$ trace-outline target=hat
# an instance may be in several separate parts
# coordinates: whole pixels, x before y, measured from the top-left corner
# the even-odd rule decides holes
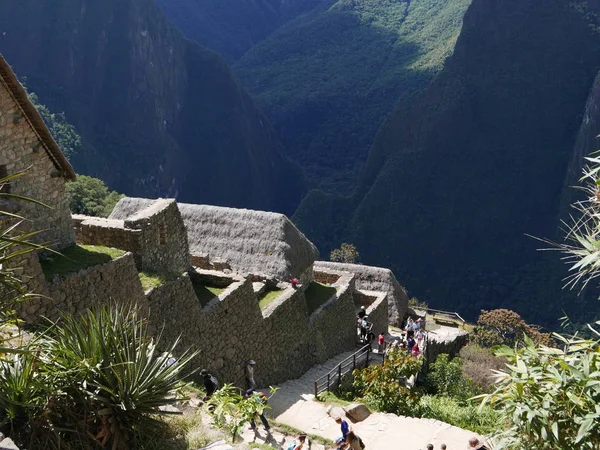
[[[467,450],[476,450],[481,449],[484,445],[484,444],[480,442],[478,438],[474,437],[469,440],[469,445],[467,448]]]
[[[246,395],[249,396],[253,395],[254,392],[253,389],[249,389],[246,391]]]
[[[202,369],[200,372],[200,375],[205,376],[209,374],[209,373],[206,369]]]
[[[360,307],[362,308],[360,309],[365,310],[366,309],[364,305]]]
[[[248,365],[256,365],[256,362],[254,360],[250,360],[249,362],[248,360]]]

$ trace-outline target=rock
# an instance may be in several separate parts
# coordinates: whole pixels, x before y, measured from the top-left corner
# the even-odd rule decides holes
[[[0,443],[0,450],[19,450],[19,449],[10,438],[4,438]]]
[[[345,410],[339,407],[328,407],[327,410],[328,415],[333,418],[339,417],[344,418],[345,416]]]
[[[354,422],[360,422],[366,419],[371,413],[369,409],[364,404],[360,403],[356,403],[350,405],[344,409],[348,417]]]

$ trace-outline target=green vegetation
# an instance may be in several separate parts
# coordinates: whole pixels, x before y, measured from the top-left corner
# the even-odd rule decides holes
[[[464,376],[463,371],[463,363],[462,359],[457,357],[450,360],[448,354],[442,354],[437,357],[435,362],[431,364],[430,371],[427,376],[428,384],[435,394],[442,396],[451,397],[462,402],[466,402],[470,398],[480,393],[479,389],[472,380]]]
[[[298,436],[302,434],[306,434],[310,441],[319,443],[323,445],[327,448],[335,444],[332,440],[315,434],[307,433],[301,430],[286,424],[280,423],[270,419],[270,424],[283,433],[289,436]]]
[[[336,288],[313,281],[305,291],[305,296],[307,304],[308,310],[309,315],[310,315],[331,298],[336,292]]]
[[[259,305],[262,311],[264,309],[278,297],[283,291],[282,289],[270,289],[272,290],[267,290],[261,297],[259,300]]]
[[[78,245],[76,244],[61,251],[61,254],[54,254],[46,256],[41,262],[43,272],[47,280],[51,280],[56,276],[63,276],[73,272],[77,272],[88,267],[104,264],[125,254],[126,252],[122,250],[103,246],[87,245]]]
[[[193,282],[193,287],[197,297],[202,307],[204,307],[214,298],[219,296],[226,288],[210,286],[207,286],[197,282]]]
[[[460,29],[463,16],[471,0],[334,0],[319,2],[322,6],[290,23],[250,49],[234,66],[240,79],[270,118],[290,157],[304,167],[310,181],[322,189],[347,195],[351,190],[379,127],[402,96],[426,87],[442,67],[445,59],[453,50]]]
[[[388,353],[385,364],[370,366],[366,368],[354,371],[353,392],[356,397],[377,410],[402,415],[415,415],[418,409],[419,396],[400,382],[401,378],[409,378],[416,375],[421,369],[422,358],[415,358],[396,347]]]
[[[176,278],[176,275],[172,274],[162,273],[149,272],[145,271],[141,271],[138,273],[143,289],[146,291],[153,288],[157,287],[163,284]]]
[[[83,175],[78,175],[76,180],[66,184],[69,197],[69,205],[72,212],[76,214],[81,214],[91,216],[108,217],[116,204],[124,195],[114,191],[110,191],[103,181],[99,179]]]
[[[521,316],[513,311],[505,309],[496,309],[498,310],[487,311],[483,310],[480,315],[473,331],[473,337],[474,343],[482,347],[493,347],[499,345],[506,345],[512,347],[516,345],[521,345],[526,335],[538,343],[548,344],[550,335],[546,333],[542,333],[535,327],[526,323]]]
[[[178,390],[184,377],[187,365],[196,353],[175,354],[174,346],[167,346],[166,353],[159,352],[156,347],[161,344],[155,339],[150,339],[146,323],[135,310],[110,306],[75,317],[63,316],[59,325],[55,325],[46,332],[43,339],[36,340],[28,351],[12,355],[0,361],[0,431],[9,432],[17,444],[29,448],[91,449],[99,446],[126,450],[138,447],[137,442],[151,435],[162,436],[165,430],[164,422],[155,419],[164,412],[158,408],[179,401]],[[170,355],[176,355],[177,364],[169,364]]]
[[[336,262],[348,263],[352,264],[356,263],[359,259],[359,253],[354,245],[346,243],[342,243],[340,248],[332,250],[330,254],[330,260]]]
[[[65,156],[69,159],[81,151],[82,145],[81,138],[73,126],[67,120],[64,112],[56,113],[51,112],[48,107],[40,103],[38,96],[34,93],[28,93],[29,98],[36,108],[42,117],[54,139],[61,149]]]

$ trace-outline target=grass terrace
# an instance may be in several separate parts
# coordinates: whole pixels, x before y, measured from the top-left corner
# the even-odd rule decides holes
[[[193,282],[193,287],[197,297],[202,307],[204,307],[214,298],[219,296],[227,287],[220,287],[208,286],[197,282]]]
[[[60,254],[53,254],[41,260],[41,266],[46,279],[51,281],[56,275],[63,276],[77,272],[83,269],[90,267],[107,263],[127,253],[123,250],[103,246],[87,245],[78,245],[76,244],[61,251]]]
[[[267,291],[259,298],[259,305],[261,309],[262,311],[277,298],[283,291],[284,290],[280,289],[275,288]]]
[[[334,287],[323,284],[313,281],[305,291],[305,296],[308,308],[308,313],[310,315],[331,298],[336,292],[336,288]]]
[[[138,274],[143,288],[145,291],[159,286],[175,279],[176,275],[164,273],[158,273],[142,271]]]

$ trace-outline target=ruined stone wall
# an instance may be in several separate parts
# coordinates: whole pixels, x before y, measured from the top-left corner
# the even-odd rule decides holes
[[[0,84],[0,153],[0,166],[4,166],[9,175],[28,169],[26,175],[11,182],[10,189],[12,193],[32,198],[49,206],[48,208],[25,201],[5,200],[3,207],[7,207],[30,220],[30,230],[45,230],[33,238],[37,241],[55,249],[62,249],[72,245],[75,241],[65,184],[65,179],[60,176],[59,172],[49,157],[33,129],[16,104],[3,84]]]
[[[337,294],[311,314],[309,322],[309,333],[313,340],[312,345],[315,350],[317,362],[323,362],[335,355],[354,348],[356,340],[356,310],[353,297],[354,285],[354,275],[346,274],[340,278],[336,284]]]
[[[134,253],[134,258],[139,252],[139,248],[142,231],[138,230],[126,229],[123,221],[78,215],[72,215],[73,219],[77,243],[87,245],[101,245],[125,250]]]
[[[296,378],[310,368],[316,361],[315,348],[312,344],[313,338],[310,334],[308,320],[308,310],[303,289],[295,289],[290,287],[283,292],[270,304],[262,312],[264,319],[264,326],[266,334],[265,349],[265,363],[269,369],[269,374],[263,374],[260,380],[265,386],[284,380]]]
[[[23,303],[19,312],[22,318],[29,323],[39,323],[44,316],[52,320],[58,319],[61,312],[72,313],[82,312],[95,306],[113,301],[118,303],[132,302],[140,306],[143,313],[147,313],[147,301],[143,291],[131,252],[104,264],[89,267],[78,272],[61,277],[56,276],[53,280],[47,281],[37,291],[45,294],[48,298],[38,297]]]
[[[377,335],[382,332],[387,334],[388,328],[388,320],[389,316],[388,309],[389,302],[387,297],[390,293],[373,292],[368,291],[362,292],[375,300],[367,307],[366,311],[370,322],[373,323],[373,332]]]
[[[159,199],[150,206],[132,217],[124,221],[125,228],[142,231],[138,253],[135,260],[139,260],[138,269],[159,272],[167,272],[180,273],[187,270],[191,267],[186,229],[176,202],[171,199]]]

